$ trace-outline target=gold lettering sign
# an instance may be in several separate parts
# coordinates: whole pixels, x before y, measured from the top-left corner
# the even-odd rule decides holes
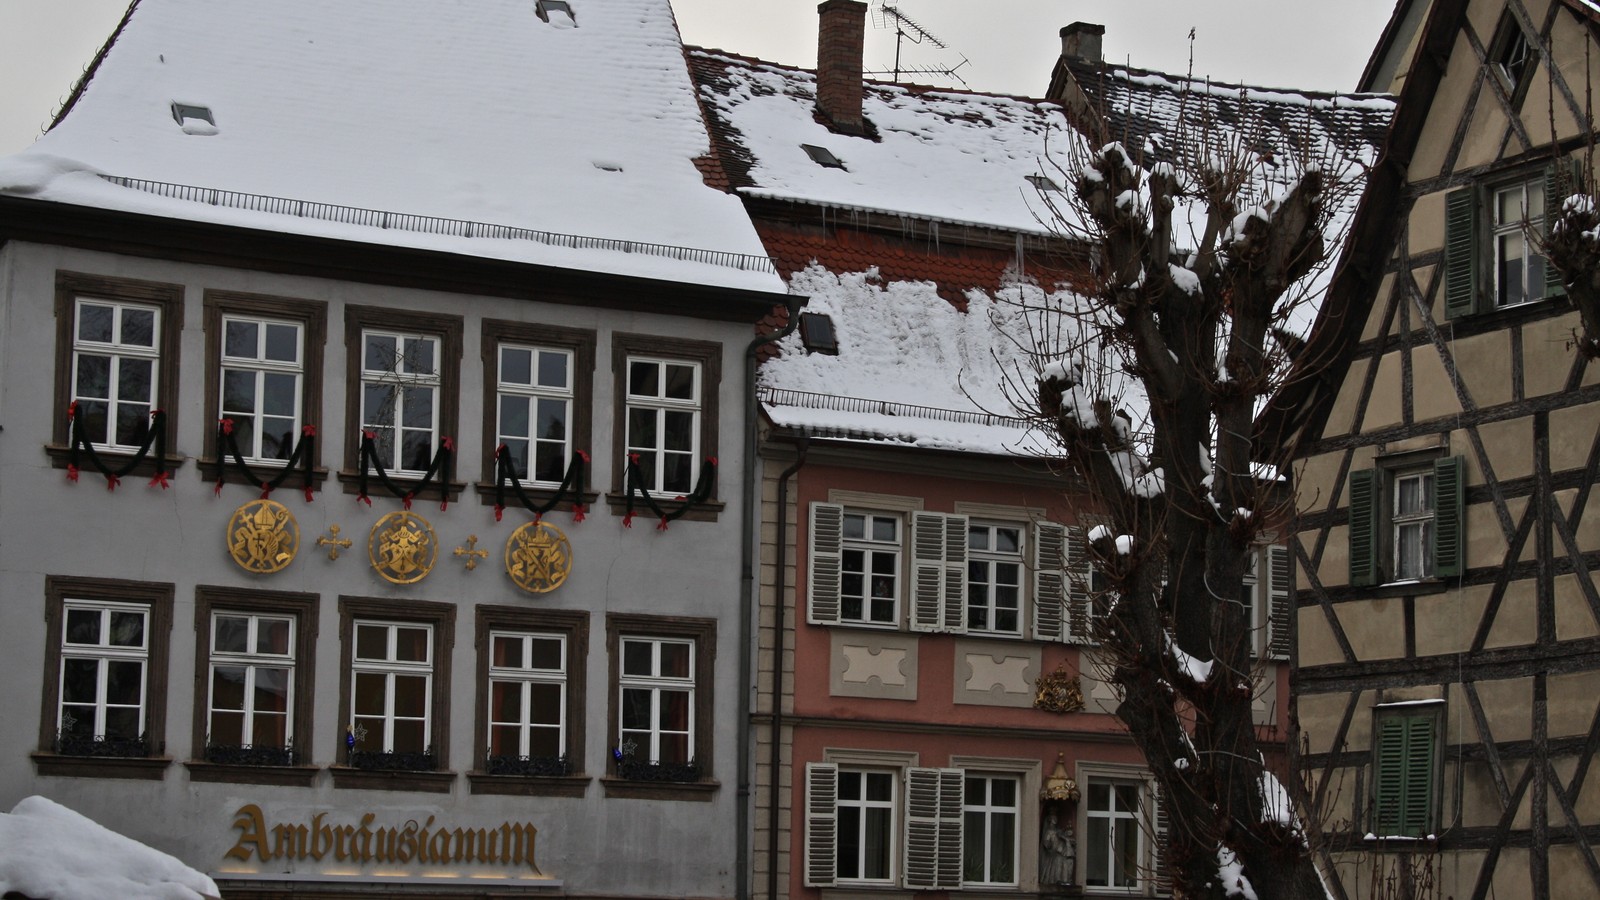
[[[364,813],[356,825],[328,823],[326,813],[316,813],[309,822],[269,824],[258,804],[245,804],[236,811],[233,826],[240,833],[234,846],[223,855],[247,863],[253,855],[263,863],[279,860],[406,864],[439,866],[469,863],[505,866],[526,866],[534,875],[543,877],[535,861],[536,828],[530,824],[506,822],[487,828],[436,828],[434,815],[421,822],[411,818],[400,825],[375,825],[376,814]]]
[[[271,574],[282,570],[293,561],[299,547],[299,530],[293,515],[284,505],[271,500],[259,499],[245,504],[237,509],[229,521],[226,534],[228,551],[232,559],[245,570],[257,574]]]
[[[374,526],[369,537],[369,558],[374,569],[385,579],[395,584],[408,584],[418,582],[428,575],[436,562],[438,543],[431,525],[423,518],[408,511],[398,511],[382,516]]]
[[[569,540],[559,529],[542,522],[529,522],[516,529],[508,539],[505,554],[508,574],[516,585],[532,593],[543,593],[553,591],[567,579],[572,567],[572,550]]]

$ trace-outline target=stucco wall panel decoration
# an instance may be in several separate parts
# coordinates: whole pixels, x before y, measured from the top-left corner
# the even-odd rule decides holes
[[[227,524],[226,539],[228,551],[233,561],[248,572],[256,574],[271,574],[281,571],[293,561],[299,549],[300,538],[298,525],[293,515],[284,505],[271,500],[259,499],[242,505],[234,513]]]
[[[1041,648],[1037,645],[997,648],[994,642],[973,642],[957,640],[955,648],[956,667],[953,699],[954,703],[1027,708],[1033,705],[1036,680],[1041,670]]]
[[[830,695],[913,700],[917,697],[918,643],[916,636],[896,634],[872,634],[835,632],[832,637],[832,661],[830,667]]]
[[[408,511],[396,511],[388,514],[378,520],[369,534],[369,557],[373,567],[384,579],[396,584],[410,584],[420,581],[429,574],[437,561],[438,541],[431,524],[424,518]]]

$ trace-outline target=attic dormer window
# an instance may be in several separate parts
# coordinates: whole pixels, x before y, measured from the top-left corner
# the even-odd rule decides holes
[[[536,13],[544,22],[552,22],[551,14],[555,12],[558,16],[554,23],[558,25],[570,25],[575,26],[575,16],[567,0],[536,0],[535,5]],[[564,16],[564,20],[560,16]]]
[[[1536,54],[1515,16],[1508,11],[1502,17],[1491,45],[1489,55],[1494,70],[1501,76],[1514,107],[1519,105],[1524,94],[1536,59]]]
[[[1034,188],[1042,192],[1063,192],[1062,186],[1047,176],[1039,174],[1031,174],[1024,177]]]
[[[843,162],[826,148],[808,144],[802,144],[801,147],[814,162],[825,167],[845,169]]]
[[[807,312],[800,315],[799,329],[804,347],[808,352],[829,355],[838,355],[839,346],[833,322],[828,314]]]
[[[171,104],[171,112],[174,119],[187,134],[209,135],[216,134],[217,130],[213,114],[209,107],[203,105],[182,103],[174,100]]]

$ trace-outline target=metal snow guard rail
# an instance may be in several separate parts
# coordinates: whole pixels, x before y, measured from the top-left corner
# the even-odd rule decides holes
[[[873,400],[774,388],[760,388],[757,393],[761,402],[775,406],[785,406],[925,419],[959,423],[1027,429],[1032,426],[1026,418],[971,411],[955,410],[894,402]]]
[[[108,183],[169,198],[218,206],[387,229],[471,238],[526,240],[548,245],[581,249],[601,249],[671,258],[729,268],[778,274],[770,257],[635,241],[575,235],[455,219],[377,210],[101,174]]]

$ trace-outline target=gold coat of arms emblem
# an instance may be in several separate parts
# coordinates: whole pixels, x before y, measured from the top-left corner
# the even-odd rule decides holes
[[[556,528],[542,522],[528,522],[516,529],[507,540],[505,556],[508,575],[517,586],[531,593],[545,593],[555,590],[567,579],[572,567],[572,548],[566,535]]]
[[[430,524],[422,517],[408,511],[396,511],[383,516],[373,527],[369,537],[369,557],[373,567],[383,579],[398,584],[417,583],[429,574],[437,559],[438,541]]]
[[[299,542],[298,526],[292,514],[284,505],[272,500],[259,499],[245,504],[237,509],[230,519],[226,533],[227,546],[230,557],[243,569],[254,574],[271,574],[282,570],[292,562],[298,550]]]

